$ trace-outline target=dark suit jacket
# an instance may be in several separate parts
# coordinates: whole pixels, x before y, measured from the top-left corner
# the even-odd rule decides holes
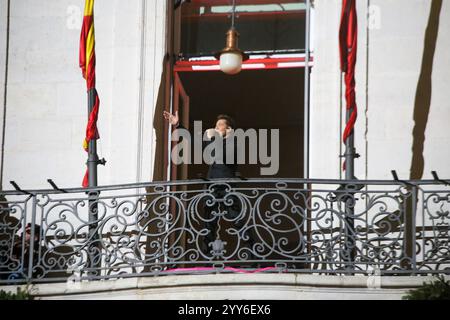
[[[233,136],[222,139],[222,163],[216,163],[220,161],[218,161],[219,155],[212,154],[214,158],[217,156],[217,159],[215,158],[213,163],[209,165],[207,176],[208,179],[221,178],[231,178],[236,177],[237,165],[237,149],[236,138]],[[234,151],[234,158],[232,163],[228,164],[226,160],[227,159],[226,154],[227,145],[234,143],[233,147]],[[203,149],[208,145],[214,141],[215,137],[213,137],[208,141],[203,141]],[[177,128],[181,128],[186,129],[180,123]]]

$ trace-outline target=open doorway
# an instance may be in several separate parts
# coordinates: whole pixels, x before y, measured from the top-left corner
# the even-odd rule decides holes
[[[250,128],[259,129],[279,129],[279,171],[272,177],[289,178],[303,178],[303,166],[304,152],[303,141],[304,119],[304,68],[283,68],[274,69],[243,70],[240,74],[233,76],[226,75],[219,71],[178,72],[180,83],[183,89],[183,95],[188,97],[189,104],[180,103],[180,112],[192,134],[194,121],[202,121],[203,130],[214,126],[217,115],[224,113],[232,116],[235,120],[238,128],[245,130]],[[195,179],[206,176],[208,168],[206,164],[190,164],[177,167],[177,179]],[[257,164],[249,164],[246,160],[246,164],[240,164],[238,170],[241,176],[250,178],[261,177],[260,170],[265,165]],[[247,142],[245,149],[247,156],[249,147]]]

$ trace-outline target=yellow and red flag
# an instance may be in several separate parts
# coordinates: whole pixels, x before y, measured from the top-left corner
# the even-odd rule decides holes
[[[83,143],[83,147],[87,152],[88,150],[90,140],[98,139],[99,137],[97,129],[97,123],[100,101],[95,86],[96,77],[95,72],[96,57],[95,54],[95,42],[94,19],[94,0],[86,0],[83,21],[80,38],[79,57],[79,65],[82,70],[83,77],[86,79],[87,89],[88,92],[92,90],[95,97],[95,102],[90,112],[86,129],[86,135]],[[84,188],[88,186],[88,179],[89,173],[87,169],[82,184]]]
[[[94,0],[86,0],[85,5],[84,15],[81,33],[80,37],[79,60],[80,68],[82,69],[82,73],[87,82],[87,89],[89,90],[95,88],[95,42],[94,19]]]

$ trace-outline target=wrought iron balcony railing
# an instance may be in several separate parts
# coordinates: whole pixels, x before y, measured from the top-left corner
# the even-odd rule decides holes
[[[236,271],[293,272],[323,274],[367,274],[378,270],[383,275],[450,273],[450,187],[435,181],[360,181],[277,179],[209,180],[200,180],[108,186],[91,189],[37,190],[24,192],[14,191],[2,192],[0,202],[0,283],[65,281],[74,275],[79,279],[103,279],[179,273],[231,272]]]

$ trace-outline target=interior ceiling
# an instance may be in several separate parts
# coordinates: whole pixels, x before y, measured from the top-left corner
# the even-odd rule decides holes
[[[231,76],[218,71],[186,72],[181,72],[180,77],[187,93],[190,97],[190,120],[204,120],[203,126],[213,127],[217,114],[226,113],[233,117],[240,128],[278,128],[286,126],[299,126],[303,123],[304,85],[304,68],[293,68],[291,69],[252,70],[243,70],[237,75]]]

